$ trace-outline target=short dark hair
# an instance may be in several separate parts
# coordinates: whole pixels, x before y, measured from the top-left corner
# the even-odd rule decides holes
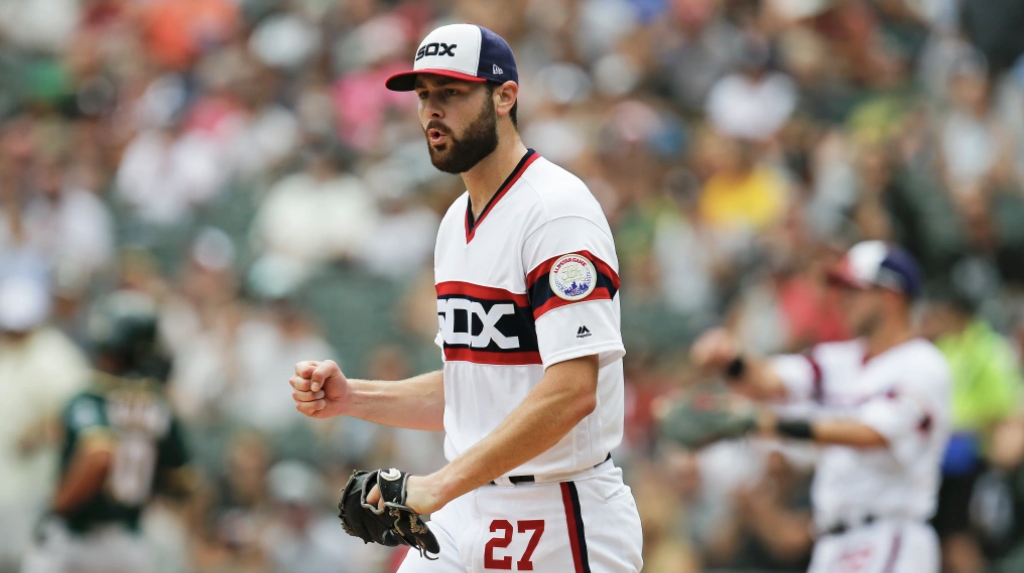
[[[510,118],[513,124],[514,128],[518,131],[518,121],[517,117],[518,101],[518,97],[510,111]],[[486,83],[489,93],[489,94],[493,94],[494,90],[502,85],[496,82],[488,81]]]

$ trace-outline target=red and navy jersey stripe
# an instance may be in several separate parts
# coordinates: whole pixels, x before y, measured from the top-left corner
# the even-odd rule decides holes
[[[550,258],[533,269],[527,276],[527,284],[533,311],[533,318],[538,319],[549,310],[577,302],[605,299],[613,299],[619,289],[620,283],[619,276],[611,266],[587,250],[572,252]],[[592,291],[587,297],[577,301],[571,301],[558,297],[550,286],[549,274],[554,263],[559,259],[568,254],[576,254],[586,258],[593,264],[597,272],[597,279]]]
[[[574,566],[574,573],[591,573],[584,525],[578,492],[574,482],[561,482],[562,497],[566,518],[571,550]]]
[[[465,221],[466,235],[466,242],[469,243],[475,235],[476,230],[498,202],[506,195],[509,190],[519,179],[529,166],[531,164],[540,157],[534,150],[528,148],[527,152],[485,206],[478,219],[474,220],[472,209],[472,203],[467,197],[467,209]]]
[[[542,365],[532,311],[526,294],[514,293],[503,289],[464,282],[449,281],[435,284],[438,301],[438,311],[445,361],[460,361],[492,365]]]

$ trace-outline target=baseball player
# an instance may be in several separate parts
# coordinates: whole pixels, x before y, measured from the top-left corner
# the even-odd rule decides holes
[[[724,330],[714,330],[703,335],[692,348],[692,359],[697,365],[722,369],[737,389],[757,399],[804,409],[802,418],[778,418],[766,411],[758,423],[763,433],[812,441],[822,446],[812,491],[817,540],[810,568],[810,573],[939,573],[939,547],[935,533],[927,523],[935,510],[941,460],[949,432],[950,372],[942,354],[926,339],[915,337],[911,325],[911,304],[921,285],[917,263],[902,249],[877,240],[856,244],[829,278],[846,291],[844,306],[852,329],[860,336],[854,340],[816,345],[807,354],[760,359],[741,353],[734,338]]]
[[[187,491],[193,481],[186,466],[188,459],[179,425],[164,396],[162,383],[167,367],[156,348],[156,317],[154,303],[143,294],[123,290],[106,298],[90,319],[91,341],[95,347],[97,371],[91,388],[71,399],[63,414],[64,434],[59,485],[53,499],[49,516],[40,523],[37,542],[24,559],[22,573],[147,573],[155,570],[152,553],[138,531],[141,512],[158,488]]]
[[[444,369],[397,383],[347,379],[334,362],[301,362],[291,380],[297,409],[313,418],[348,415],[391,426],[445,431],[446,466],[432,474],[405,479],[405,504],[417,512],[432,514],[429,526],[441,547],[435,561],[412,554],[400,568],[401,573],[507,571],[636,572],[642,568],[640,523],[633,496],[608,454],[621,440],[625,416],[616,251],[609,226],[597,201],[580,179],[523,146],[517,127],[518,72],[511,49],[501,37],[480,25],[458,24],[436,28],[419,45],[412,70],[387,79],[390,90],[414,91],[419,100],[419,117],[433,164],[440,170],[461,175],[468,189],[445,214],[436,239],[435,276],[439,330],[435,341],[443,351]],[[381,473],[391,481],[398,471]],[[376,502],[377,489],[366,500]]]

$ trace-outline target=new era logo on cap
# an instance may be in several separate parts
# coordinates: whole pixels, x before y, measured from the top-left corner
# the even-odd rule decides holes
[[[413,91],[416,76],[420,74],[435,74],[474,82],[493,81],[499,83],[510,81],[518,82],[517,68],[511,49],[503,38],[483,27],[471,24],[454,24],[437,28],[424,38],[417,50],[414,60],[413,70],[391,76],[385,83],[386,87],[394,91]]]

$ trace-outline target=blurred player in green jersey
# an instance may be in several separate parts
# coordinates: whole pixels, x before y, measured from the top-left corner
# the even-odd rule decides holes
[[[163,391],[169,364],[158,347],[156,305],[144,294],[122,290],[100,301],[89,320],[89,331],[97,368],[91,388],[72,398],[62,415],[64,427],[60,477],[50,511],[39,527],[37,543],[25,558],[22,573],[148,573],[154,570],[151,554],[139,532],[140,517],[147,504],[157,492],[188,490],[187,454],[181,430]]]

